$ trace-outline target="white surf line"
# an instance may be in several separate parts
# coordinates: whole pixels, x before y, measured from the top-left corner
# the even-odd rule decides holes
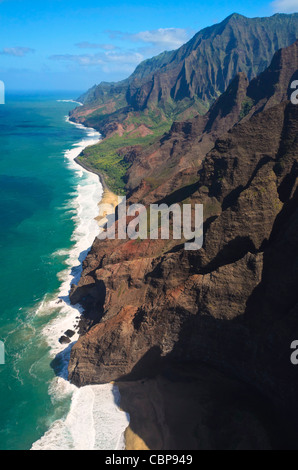
[[[53,424],[40,440],[33,444],[32,450],[124,450],[125,445],[124,438],[124,433],[129,423],[129,419],[128,415],[119,409],[119,393],[118,388],[111,384],[87,386],[80,388],[75,388],[72,396],[72,400],[70,410],[65,420],[57,420]]]
[[[80,102],[75,100],[57,100],[57,102],[69,103],[73,103],[78,104],[81,106],[83,106],[83,103]]]
[[[129,415],[119,409],[120,396],[118,388],[114,384],[96,385],[78,388],[68,382],[68,365],[72,346],[79,337],[77,331],[72,340],[72,344],[66,347],[58,342],[59,338],[69,329],[73,331],[76,320],[82,309],[79,305],[71,306],[69,298],[70,285],[79,281],[82,270],[82,263],[99,231],[99,227],[95,219],[98,215],[98,204],[102,198],[103,189],[98,176],[82,167],[74,161],[86,147],[98,143],[101,139],[101,135],[95,130],[73,122],[67,117],[67,121],[81,129],[86,130],[88,139],[84,140],[65,152],[65,156],[71,168],[76,172],[78,177],[84,180],[77,188],[78,194],[74,201],[76,227],[73,236],[75,243],[74,247],[70,249],[67,261],[69,268],[61,274],[62,283],[58,297],[52,301],[46,301],[41,304],[38,314],[48,313],[49,309],[60,311],[59,316],[43,329],[43,333],[51,349],[51,355],[55,356],[60,353],[63,370],[61,376],[54,379],[51,384],[49,390],[53,403],[58,406],[68,398],[72,400],[70,410],[65,419],[55,421],[43,437],[33,444],[32,450],[114,450],[125,449],[124,433],[129,423]]]
[[[99,232],[99,226],[95,219],[98,215],[98,206],[103,194],[103,189],[98,176],[81,167],[75,160],[86,147],[100,142],[101,136],[98,132],[91,128],[86,128],[80,124],[72,123],[67,116],[66,121],[87,132],[87,138],[76,144],[70,149],[65,152],[65,158],[69,167],[75,172],[78,179],[82,181],[77,184],[77,196],[71,203],[71,207],[75,212],[73,218],[75,222],[75,228],[71,239],[76,243],[70,250],[62,250],[61,255],[69,254],[66,261],[67,269],[59,274],[62,283],[59,290],[58,295],[54,300],[48,301],[44,301],[40,306],[37,313],[40,315],[59,309],[60,312],[58,317],[52,321],[43,329],[43,333],[51,349],[51,355],[54,356],[66,349],[65,345],[59,343],[59,339],[68,330],[74,331],[75,324],[78,323],[77,318],[82,313],[82,309],[80,305],[73,306],[70,302],[69,295],[70,289],[72,284],[77,284],[80,279],[82,271],[82,264]],[[79,336],[77,330],[71,340],[75,342]],[[53,255],[59,256],[59,252]]]

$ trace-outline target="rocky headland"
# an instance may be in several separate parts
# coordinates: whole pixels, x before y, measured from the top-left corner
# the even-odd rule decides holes
[[[128,203],[204,204],[204,245],[200,251],[186,252],[182,243],[174,240],[96,240],[85,262],[81,281],[71,291],[71,301],[84,305],[85,315],[81,325],[81,337],[72,350],[69,371],[69,379],[78,386],[118,381],[123,398],[123,406],[132,416],[130,440],[135,443],[134,435],[138,436],[138,445],[158,449],[199,448],[276,448],[295,447],[295,439],[290,437],[298,412],[296,400],[298,389],[297,369],[290,363],[291,344],[298,336],[298,107],[290,102],[290,83],[298,77],[298,42],[277,51],[267,69],[253,79],[242,72],[237,74],[206,114],[172,124],[170,130],[148,148],[128,148],[125,157],[131,161],[125,177]],[[145,426],[146,416],[153,420]]]

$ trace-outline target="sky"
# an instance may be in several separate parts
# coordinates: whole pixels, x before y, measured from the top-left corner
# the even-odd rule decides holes
[[[278,12],[289,13],[298,11],[298,0],[248,0],[244,1],[226,0],[219,1],[211,0],[146,0],[113,0],[112,2],[99,0],[0,0],[0,79],[4,82],[7,91],[26,90],[65,90],[84,91],[102,81],[118,81],[130,75],[141,61],[158,54],[163,51],[176,49],[186,42],[197,32],[203,28],[219,22],[234,12],[250,17],[263,16],[270,16]]]

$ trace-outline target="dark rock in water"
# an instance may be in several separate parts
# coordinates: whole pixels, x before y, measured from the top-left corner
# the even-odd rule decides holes
[[[148,187],[145,182],[134,188],[128,202],[150,204],[156,201],[171,204],[186,201],[203,204],[206,222],[203,249],[187,253],[183,246],[169,240],[144,240],[140,243],[130,240],[96,240],[84,263],[83,275],[70,296],[72,304],[82,303],[85,309],[80,328],[81,337],[72,350],[69,366],[70,381],[79,386],[97,383],[105,383],[129,376],[135,380],[147,377],[162,359],[207,362],[229,372],[258,387],[265,394],[284,407],[291,402],[298,416],[296,403],[297,373],[291,366],[289,351],[296,325],[295,308],[298,304],[297,289],[297,264],[298,184],[297,155],[298,107],[287,100],[288,85],[298,68],[298,40],[293,45],[277,54],[265,75],[272,78],[250,82],[250,97],[246,96],[248,82],[241,73],[216,102],[205,117],[200,116],[187,123],[179,123],[173,127],[173,136],[146,151],[128,170],[129,174],[143,177],[149,164],[151,176],[159,187]],[[198,143],[206,134],[206,128],[218,137],[202,162],[198,161]],[[244,116],[242,104],[253,98],[253,108]],[[177,173],[173,176],[165,171],[167,167]],[[263,80],[271,87],[264,89]]]
[[[64,334],[69,338],[72,338],[75,334],[75,332],[71,330],[67,330]]]
[[[265,397],[278,417],[286,422],[284,428],[296,437],[298,379],[297,371],[290,359],[292,342],[297,339],[298,323],[298,139],[298,107],[288,100],[288,88],[298,70],[298,42],[276,54],[269,69],[257,80],[248,82],[243,74],[238,75],[205,116],[198,116],[190,121],[176,123],[168,134],[141,154],[132,164],[127,173],[129,185],[128,203],[141,203],[148,207],[151,203],[182,204],[186,202],[204,205],[204,245],[200,251],[186,251],[179,240],[95,240],[84,263],[82,277],[70,295],[72,303],[81,303],[84,308],[80,329],[80,338],[72,349],[69,365],[69,380],[77,386],[151,378],[170,364],[189,363],[195,369],[202,363],[244,383]],[[231,406],[216,397],[216,422],[226,422],[231,414]],[[229,395],[222,378],[223,397]],[[243,394],[237,390],[236,400],[242,400]],[[235,446],[232,438],[223,447]],[[252,404],[245,398],[248,411]],[[159,414],[169,416],[172,412],[166,411]],[[280,443],[275,441],[274,448],[279,448]],[[273,417],[270,409],[266,414]]]
[[[67,344],[71,343],[71,340],[66,336],[61,336],[59,340],[59,343],[62,344]]]

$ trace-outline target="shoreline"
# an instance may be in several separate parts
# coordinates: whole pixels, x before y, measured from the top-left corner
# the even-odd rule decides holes
[[[74,160],[77,164],[87,171],[94,174],[98,176],[101,184],[102,184],[104,190],[110,191],[111,192],[107,185],[105,180],[103,174],[84,163],[78,160],[80,155],[78,155]],[[84,127],[87,129],[91,129],[92,128]],[[100,139],[98,143],[102,142],[101,141]],[[71,121],[73,124],[77,124],[75,123],[74,123]],[[87,148],[88,146],[84,147]],[[96,131],[95,128],[94,131]]]
[[[184,364],[180,363],[168,363],[164,370],[154,377],[127,382],[117,382],[121,398],[121,409],[130,415],[130,423],[125,432],[125,450],[131,451],[150,450],[166,451],[170,449],[195,451],[220,449],[233,450],[250,450],[254,449],[273,450],[275,444],[280,438],[280,431],[282,424],[265,397],[256,390],[236,378],[203,363]],[[225,410],[218,415],[218,409]]]
[[[75,226],[71,237],[74,244],[68,252],[67,258],[65,263],[67,267],[59,275],[61,283],[57,296],[53,300],[43,301],[38,310],[40,312],[47,308],[53,310],[60,307],[61,314],[46,326],[44,333],[46,337],[52,353],[55,355],[63,353],[67,344],[60,343],[59,341],[66,331],[70,330],[75,332],[68,346],[79,338],[76,326],[77,322],[77,315],[81,316],[82,308],[80,305],[72,306],[70,300],[69,296],[72,283],[78,283],[82,273],[83,262],[90,250],[92,244],[98,233],[98,224],[96,218],[96,209],[102,200],[103,194],[103,187],[100,181],[96,178],[91,176],[89,171],[85,170],[88,179],[84,181],[84,177],[81,167],[77,164],[76,159],[83,150],[90,145],[94,145],[100,141],[100,134],[94,129],[72,123],[66,115],[66,121],[84,130],[87,134],[78,142],[73,144],[70,148],[65,150],[64,155],[66,164],[78,179],[76,198],[72,201],[71,206],[75,213],[73,220],[75,220]],[[80,184],[81,177],[84,182]]]
[[[104,139],[100,138],[97,143],[88,145],[81,150],[79,154],[75,157],[73,161],[80,167],[86,171],[97,176],[103,189],[103,194],[100,201],[99,200],[98,207],[102,204],[107,204],[112,205],[115,210],[119,202],[118,199],[118,195],[111,191],[106,182],[104,175],[99,171],[93,168],[87,164],[79,160],[79,157],[84,150],[89,146],[95,145],[100,143]],[[101,136],[100,132],[93,128],[88,127],[80,123],[71,120],[69,115],[67,119],[69,123],[74,125],[80,128],[88,129]],[[102,223],[103,218],[99,215],[95,219],[98,223],[101,228],[103,221]],[[109,215],[109,213],[106,214]]]
[[[93,169],[84,163],[83,163],[78,160],[79,156],[74,159],[77,164],[87,171],[98,176],[101,184],[103,188],[103,194],[98,206],[107,204],[113,206],[113,210],[115,210],[119,203],[118,196],[110,190],[105,181],[103,174],[97,170]],[[102,228],[107,221],[107,216],[110,215],[110,212],[105,211],[105,215],[104,217],[99,214],[95,219],[98,223],[99,227]]]
[[[104,191],[104,194],[101,202],[106,203],[113,204],[115,208],[116,207],[113,203],[114,199],[118,197],[109,187],[107,183],[103,173],[93,168],[84,162],[79,161],[80,153],[74,160],[78,165],[87,171],[94,174],[98,176]],[[102,141],[104,139],[100,133],[100,132],[93,128],[88,127],[81,123],[79,123],[73,120],[72,121],[69,115],[68,120],[70,123],[79,127],[82,127],[86,129],[91,129],[101,135],[101,137],[102,137],[98,143]],[[78,102],[81,106],[83,106],[83,104]]]
[[[72,208],[75,212],[74,218],[75,226],[72,239],[75,243],[69,251],[67,258],[67,269],[61,273],[61,284],[55,298],[43,301],[39,308],[39,312],[42,316],[43,311],[57,310],[57,316],[42,329],[42,334],[50,348],[50,356],[59,363],[58,373],[50,384],[49,394],[58,407],[60,402],[65,400],[70,401],[70,407],[65,416],[52,422],[43,436],[32,444],[31,450],[67,450],[73,449],[82,450],[104,449],[117,450],[118,446],[124,449],[124,435],[128,422],[126,414],[121,412],[119,404],[115,399],[115,394],[119,396],[119,390],[114,385],[110,384],[77,388],[68,381],[68,365],[72,346],[79,337],[77,326],[78,319],[83,313],[80,305],[72,306],[69,297],[71,284],[79,282],[82,272],[82,264],[88,253],[99,231],[99,226],[97,217],[99,204],[103,201],[106,190],[98,176],[88,168],[83,168],[76,160],[80,153],[88,146],[100,142],[100,134],[94,129],[71,122],[66,115],[66,120],[85,131],[87,135],[64,152],[65,163],[77,177],[77,194],[72,203]],[[69,344],[60,344],[58,340],[66,330],[76,330]],[[81,416],[79,420],[75,419],[77,415]],[[84,429],[82,434],[82,425]]]
[[[110,190],[106,182],[103,174],[99,171],[80,161],[79,158],[80,154],[90,145],[87,145],[73,161],[80,167],[86,171],[97,176],[103,189],[103,193],[98,205],[99,206],[102,204],[108,204],[113,205],[114,209],[118,206],[118,196]],[[130,427],[129,423],[122,435],[119,436],[119,440],[117,444],[117,448],[114,450],[119,450],[119,444],[122,440],[124,445],[122,450],[128,450],[128,439],[133,433]],[[114,403],[119,408],[119,412],[124,412],[121,408],[121,396],[119,388],[117,384],[108,383],[104,386],[111,386],[116,387],[116,393],[119,392],[119,401]],[[96,129],[85,126],[81,123],[77,123],[68,119],[69,123],[70,123],[79,127],[82,127],[87,130],[92,130],[97,133],[101,135]],[[99,215],[94,219],[97,221],[99,228],[106,219]],[[99,144],[102,139],[101,139],[96,143]],[[140,439],[137,435],[136,440]],[[102,385],[98,385],[99,388]],[[97,145],[95,144],[89,144],[92,145]]]
[[[103,188],[103,194],[102,198],[98,204],[99,207],[102,204],[108,204],[113,205],[114,209],[118,206],[118,196],[110,190],[108,186],[102,173],[79,160],[79,154],[74,160],[74,162],[85,170],[99,177],[100,182]],[[129,417],[129,423],[122,436],[120,436],[119,440],[123,440],[124,446],[124,451],[133,450],[150,450],[149,448],[140,436],[134,432],[131,426]],[[123,399],[122,398],[119,386],[115,382],[114,386],[116,386],[119,393],[119,402],[118,406],[120,411],[123,411],[121,405]],[[106,222],[106,217],[98,216],[96,219],[100,227]],[[73,124],[85,127],[87,129],[91,129],[79,123],[79,124],[72,121],[68,121]]]
[[[108,186],[102,173],[79,160],[80,153],[74,160],[74,162],[85,170],[89,172],[98,176],[100,182],[103,188],[103,194],[101,199],[98,204],[99,207],[102,204],[108,204],[113,205],[114,209],[118,206],[118,196],[110,190]],[[119,443],[122,439],[124,446],[124,450],[150,450],[138,435],[135,434],[132,429],[131,430],[130,421],[123,434],[119,438]],[[122,399],[119,387],[117,384],[104,384],[107,385],[111,385],[116,386],[119,394],[119,401],[118,405],[119,411],[122,411],[121,404]],[[106,217],[97,216],[95,220],[97,220],[99,227],[106,221]],[[82,126],[86,129],[92,129],[80,123],[72,122],[74,121],[69,120],[69,122],[75,125]],[[118,448],[114,450],[120,450]],[[93,129],[95,132],[97,130]],[[97,143],[99,144],[101,140]],[[87,148],[88,146],[84,147]]]

